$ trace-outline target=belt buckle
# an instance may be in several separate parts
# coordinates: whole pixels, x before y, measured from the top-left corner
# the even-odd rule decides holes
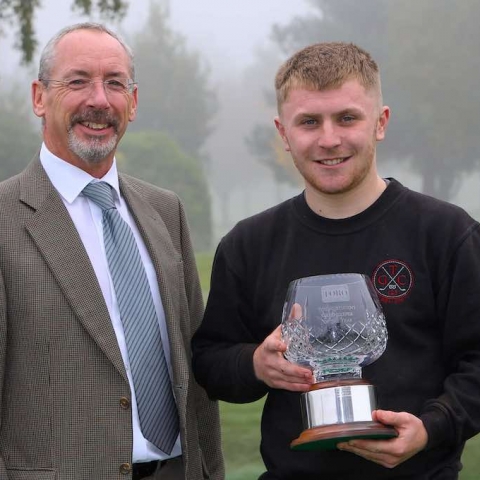
[[[151,461],[153,462],[134,463],[132,467],[132,476],[133,480],[140,480],[153,474],[154,474],[159,464],[163,466],[166,461]]]

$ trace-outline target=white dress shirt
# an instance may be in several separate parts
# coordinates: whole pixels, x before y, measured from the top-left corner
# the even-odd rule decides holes
[[[133,449],[132,458],[133,462],[147,462],[155,460],[163,460],[181,455],[180,437],[179,436],[170,455],[163,452],[143,437],[140,427],[135,392],[122,322],[104,248],[102,218],[102,211],[100,207],[81,193],[85,186],[96,179],[81,169],[53,155],[43,143],[40,153],[40,160],[50,180],[60,195],[68,211],[84,245],[96,275],[111,318],[130,384],[131,394],[133,434]],[[122,217],[129,225],[134,235],[145,269],[152,294],[160,328],[164,351],[171,377],[170,349],[164,311],[161,299],[155,270],[143,240],[123,198],[120,194],[116,162],[114,161],[112,167],[101,180],[113,186],[115,206]]]

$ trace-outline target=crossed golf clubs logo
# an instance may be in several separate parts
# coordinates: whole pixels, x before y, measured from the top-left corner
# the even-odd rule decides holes
[[[373,276],[373,282],[377,291],[381,298],[392,300],[398,299],[407,295],[411,288],[413,283],[413,276],[411,270],[404,262],[397,260],[389,260],[381,263],[377,268]]]
[[[379,291],[383,292],[384,291],[388,288],[393,289],[397,288],[404,292],[406,291],[406,288],[402,288],[399,283],[398,284],[395,280],[405,268],[403,265],[398,272],[393,277],[389,274],[388,270],[384,267],[382,267],[382,269],[386,274],[389,277],[390,281],[384,286],[386,287],[379,287]]]

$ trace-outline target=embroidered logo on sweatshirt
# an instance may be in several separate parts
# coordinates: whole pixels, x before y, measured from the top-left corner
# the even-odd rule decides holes
[[[407,264],[399,260],[391,260],[383,261],[376,269],[373,275],[373,283],[381,301],[385,303],[399,303],[403,302],[410,292],[413,285],[413,275],[411,270]]]

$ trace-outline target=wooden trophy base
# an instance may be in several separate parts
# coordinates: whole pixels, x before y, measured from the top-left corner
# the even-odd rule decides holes
[[[318,450],[335,450],[337,444],[354,439],[388,439],[398,436],[396,430],[392,427],[373,421],[371,414],[376,408],[376,402],[374,388],[369,382],[361,379],[344,379],[320,382],[311,386],[310,391],[301,395],[302,414],[305,430],[290,445],[291,449],[303,451]]]
[[[377,422],[355,422],[343,424],[329,425],[316,427],[304,430],[298,438],[291,442],[290,446],[292,450],[301,451],[324,450],[335,450],[338,443],[345,442],[354,439],[387,439],[396,437],[398,435],[394,428],[386,426]]]

